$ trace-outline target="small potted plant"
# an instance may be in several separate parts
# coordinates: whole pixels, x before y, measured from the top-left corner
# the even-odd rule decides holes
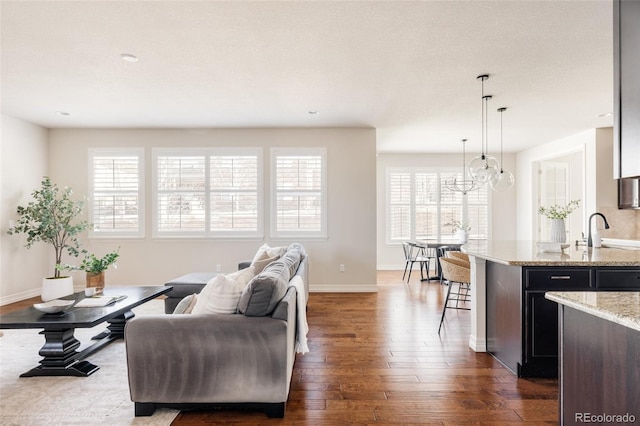
[[[469,232],[471,228],[468,221],[464,221],[455,219],[451,219],[445,226],[449,226],[452,228],[452,232],[456,235],[460,243],[464,244],[468,242]]]
[[[558,243],[565,243],[566,239],[565,220],[571,212],[578,208],[580,204],[580,199],[572,200],[567,204],[563,206],[555,204],[551,206],[547,207],[540,206],[538,210],[539,214],[544,216],[551,220],[550,241]]]
[[[84,250],[82,251],[86,254],[80,265],[75,266],[66,264],[58,266],[60,269],[75,270],[81,270],[86,272],[86,287],[94,287],[96,290],[96,294],[101,294],[103,291],[105,283],[105,272],[108,267],[112,265],[117,268],[116,262],[119,256],[119,248],[108,253],[101,258],[96,257],[94,254],[88,253]]]
[[[18,218],[15,225],[9,228],[8,234],[26,234],[26,240],[25,247],[30,248],[35,242],[44,242],[53,246],[55,253],[54,275],[43,279],[41,297],[44,302],[74,293],[72,276],[61,276],[59,267],[65,250],[70,256],[78,257],[80,245],[78,239],[79,234],[88,228],[88,221],[78,219],[82,214],[84,201],[75,201],[71,198],[73,191],[67,187],[61,189],[55,184],[51,182],[50,178],[45,176],[41,182],[41,188],[32,191],[33,200],[25,206],[17,206]]]

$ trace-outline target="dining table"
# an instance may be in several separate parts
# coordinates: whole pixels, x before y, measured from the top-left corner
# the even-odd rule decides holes
[[[431,248],[435,248],[436,255],[435,276],[429,276],[427,273],[427,278],[423,278],[422,281],[435,280],[440,280],[441,278],[440,258],[446,250],[459,250],[464,243],[461,243],[457,241],[449,240],[417,240],[412,243],[418,247],[425,250]]]

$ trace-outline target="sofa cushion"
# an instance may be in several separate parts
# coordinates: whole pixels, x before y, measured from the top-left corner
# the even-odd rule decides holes
[[[198,295],[195,292],[194,294],[184,297],[177,305],[172,314],[190,314],[196,304]]]
[[[280,258],[286,251],[287,247],[271,247],[267,244],[263,244],[258,250],[255,255],[250,265],[255,268],[255,273],[258,274],[263,271],[266,266],[272,262]]]
[[[195,314],[231,314],[235,313],[239,298],[247,284],[254,277],[254,269],[251,267],[226,275],[220,274],[210,280],[200,293],[191,313]]]
[[[291,269],[295,272],[300,262],[300,252],[296,250],[292,250],[286,252],[281,258],[267,265],[262,272],[256,275],[249,283],[243,291],[238,304],[238,311],[246,316],[266,316],[271,314],[286,292],[291,275]]]

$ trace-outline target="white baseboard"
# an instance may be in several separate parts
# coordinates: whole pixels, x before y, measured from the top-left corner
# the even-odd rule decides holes
[[[397,270],[401,271],[404,270],[404,265],[397,265],[391,264],[393,265],[377,265],[377,270]]]
[[[0,306],[21,301],[27,299],[38,296],[40,296],[41,292],[41,288],[40,287],[28,290],[10,295],[4,296],[0,298]]]
[[[469,347],[476,352],[487,352],[487,344],[486,339],[478,339],[474,336],[470,336],[469,341]]]
[[[376,285],[311,285],[309,290],[311,293],[330,292],[340,293],[367,292],[378,292],[378,289]]]

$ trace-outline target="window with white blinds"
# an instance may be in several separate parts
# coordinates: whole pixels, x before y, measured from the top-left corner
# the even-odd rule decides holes
[[[288,237],[327,238],[326,203],[326,148],[273,148],[272,153],[272,174],[273,178],[272,189],[271,233],[273,237]]]
[[[448,224],[453,220],[461,220],[465,207],[471,230],[469,234],[471,239],[486,239],[488,234],[488,192],[487,187],[468,193],[465,198],[461,193],[448,190],[444,184],[446,179],[461,174],[449,169],[388,168],[386,173],[387,201],[387,243],[391,244],[409,240],[426,240],[430,239],[441,240],[454,239],[454,233]]]
[[[144,237],[144,150],[140,148],[124,148],[122,149],[90,149],[88,153],[89,161],[89,215],[92,226],[89,237],[129,237],[140,238]]]
[[[262,237],[262,187],[261,148],[212,148],[208,149],[154,149],[154,236],[219,237]]]

